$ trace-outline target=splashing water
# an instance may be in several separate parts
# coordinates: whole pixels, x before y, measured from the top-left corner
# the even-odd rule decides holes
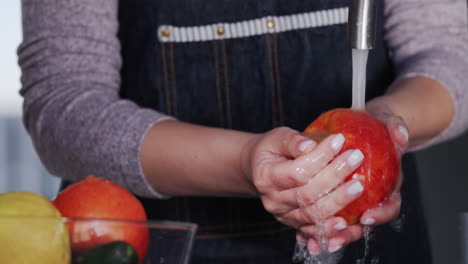
[[[325,233],[325,224],[323,220],[317,223],[317,227],[318,233],[317,241],[319,245],[320,251],[321,253],[317,256],[315,256],[311,255],[309,260],[308,262],[304,262],[304,264],[336,264],[341,259],[341,255],[342,255],[339,251],[334,253],[330,253],[328,250],[328,239]]]
[[[313,255],[309,252],[307,244],[309,240],[307,237],[305,243],[296,243],[295,253],[294,254],[293,261],[298,263],[311,264],[337,264],[340,260],[343,254],[343,249],[333,253],[328,252],[328,239],[326,235],[325,228],[325,219],[320,213],[319,209],[313,216],[312,218],[315,219],[315,223],[317,230],[317,237],[315,238],[318,244],[321,253],[317,256]],[[307,205],[302,202],[304,201],[299,201],[300,208],[303,208]],[[322,199],[325,196],[334,195],[331,193],[327,194],[321,195]],[[318,203],[320,208],[320,200],[316,203]]]
[[[313,219],[317,230],[315,238],[318,244],[321,253],[317,256],[312,255],[309,251],[307,245],[309,241],[309,238],[302,238],[306,240],[305,243],[296,242],[295,254],[294,252],[293,261],[297,263],[312,264],[337,264],[341,258],[342,254],[342,250],[332,253],[328,253],[328,240],[325,229],[325,224],[326,216],[322,215],[322,208],[327,204],[323,202],[325,197],[329,198],[335,194],[329,190],[323,190],[323,193],[318,195],[319,199],[314,203],[318,210],[311,212],[305,213],[307,215],[312,219]],[[303,197],[301,193],[299,193],[298,198],[298,202],[300,210],[304,210],[308,206],[310,206]]]
[[[332,253],[328,252],[328,240],[325,235],[325,231],[323,222],[317,224],[318,232],[318,236],[317,241],[318,241],[321,253],[317,256],[312,255],[308,250],[306,244],[297,243],[293,260],[295,262],[300,262],[306,264],[336,264],[340,261],[342,257],[344,252],[344,248],[336,252]],[[356,260],[355,264],[379,264],[379,257],[375,256],[371,258],[369,263],[370,243],[374,238],[371,231],[371,227],[365,225],[364,230],[364,249],[363,256],[359,259]]]
[[[320,250],[320,254],[316,256],[311,254],[308,249],[307,244],[296,243],[296,247],[294,256],[293,261],[302,263],[307,264],[337,264],[342,257],[343,249],[333,253],[328,253],[328,239],[325,234],[324,221],[318,221],[316,225],[317,226],[318,234],[317,241],[319,245]]]
[[[352,49],[352,75],[353,73],[352,80],[352,104],[351,108],[358,110],[365,110],[365,102],[366,80],[366,70],[368,55],[369,50],[364,50]]]
[[[389,224],[393,231],[398,232],[402,232],[402,231],[404,224],[405,215],[404,214],[400,214],[402,215],[398,218],[394,220],[392,220]]]
[[[371,238],[371,230],[369,226],[365,226],[363,232],[364,230],[364,239],[365,243],[364,254],[362,258],[357,260],[356,263],[357,264],[365,264],[366,262],[366,260],[369,254],[369,245]]]

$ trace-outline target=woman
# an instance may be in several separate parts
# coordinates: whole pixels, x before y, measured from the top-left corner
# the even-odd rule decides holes
[[[363,159],[358,150],[336,156],[345,138],[335,134],[319,144],[298,133],[322,112],[337,107],[349,107],[351,78],[350,51],[346,44],[345,3],[337,0],[317,1],[290,0],[200,1],[173,0],[169,1],[79,1],[23,0],[24,41],[19,49],[19,62],[23,72],[24,121],[42,160],[50,172],[65,179],[75,181],[92,174],[108,178],[141,196],[150,218],[197,222],[200,226],[191,263],[290,263],[298,229],[309,239],[307,247],[311,254],[319,254],[313,218],[299,209],[299,200],[282,196],[283,190],[295,190],[309,183],[306,195],[317,198],[327,189],[338,187],[334,191],[338,199],[315,200],[326,204],[319,209],[316,202],[309,205],[309,212],[325,215],[329,251],[336,251],[348,244],[341,263],[352,263],[363,254],[363,242],[350,243],[362,237],[362,225],[377,226],[369,257],[381,259],[379,263],[430,263],[429,247],[419,197],[414,161],[410,155],[403,156],[404,183],[401,190],[403,196],[400,215],[405,217],[402,230],[397,232],[387,223],[400,212],[399,191],[381,207],[365,212],[360,224],[347,227],[342,218],[331,216],[361,194],[363,186],[357,181],[340,183]],[[367,110],[387,125],[396,146],[403,151],[409,146],[415,150],[459,135],[467,126],[464,99],[468,51],[466,45],[466,4],[461,1],[417,1],[389,0],[380,4],[377,46],[370,54],[368,70]]]

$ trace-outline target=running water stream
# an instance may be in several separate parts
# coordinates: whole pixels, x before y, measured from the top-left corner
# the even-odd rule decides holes
[[[352,49],[352,109],[364,111],[365,107],[366,81],[366,69],[369,50]],[[337,264],[340,260],[343,252],[340,250],[334,253],[328,253],[328,238],[325,236],[324,223],[316,223],[318,231],[317,241],[320,248],[321,254],[317,256],[314,256],[309,253],[306,245],[296,245],[295,260],[303,261],[304,264]],[[364,229],[364,234],[365,246],[362,259],[356,260],[356,264],[366,264],[369,253],[369,242],[371,239],[371,228],[366,226]],[[378,264],[378,259],[372,258],[370,264]]]
[[[351,109],[365,111],[365,105],[366,83],[366,72],[368,56],[369,50],[352,49],[352,104]],[[365,225],[364,230],[364,250],[363,257],[357,260],[355,264],[366,264],[369,254],[369,245],[371,238],[371,228]],[[378,259],[372,258],[370,264],[378,264]]]
[[[352,104],[351,108],[357,110],[365,110],[365,103],[366,81],[366,70],[368,55],[369,50],[352,49]]]

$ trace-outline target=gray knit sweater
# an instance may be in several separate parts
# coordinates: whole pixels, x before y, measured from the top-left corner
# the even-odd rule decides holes
[[[24,39],[18,50],[19,64],[22,70],[22,85],[21,94],[24,98],[24,122],[43,163],[52,174],[71,180],[79,180],[90,174],[106,177],[137,194],[148,197],[158,197],[157,193],[148,185],[142,172],[139,157],[142,140],[147,130],[155,123],[167,116],[152,110],[142,108],[130,101],[119,98],[121,58],[119,41],[116,36],[118,28],[117,12],[118,0],[22,0]],[[468,127],[468,45],[466,0],[387,0],[385,9],[386,23],[386,40],[391,51],[392,59],[398,70],[398,79],[419,75],[426,76],[439,81],[448,89],[454,100],[456,108],[455,117],[449,128],[431,141],[428,145],[437,143],[459,135]]]

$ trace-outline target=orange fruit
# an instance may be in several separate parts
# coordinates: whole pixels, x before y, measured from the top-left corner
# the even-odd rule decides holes
[[[149,232],[147,227],[141,222],[131,222],[134,221],[146,221],[147,217],[144,208],[138,199],[128,191],[120,186],[104,179],[90,176],[84,180],[71,185],[61,192],[53,202],[64,217],[73,218],[86,218],[89,220],[83,220],[71,221],[68,225],[71,240],[71,244],[73,252],[78,254],[96,246],[105,243],[115,241],[124,241],[132,245],[138,253],[140,262],[143,260],[147,253],[149,241]],[[106,221],[108,220],[126,220],[124,221]],[[93,220],[88,218],[99,219],[101,220]]]

